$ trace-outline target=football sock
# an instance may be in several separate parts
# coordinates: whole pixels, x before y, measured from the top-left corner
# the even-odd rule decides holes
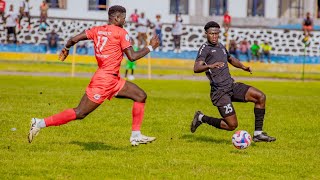
[[[40,123],[37,123],[37,128],[42,128],[46,127],[46,125],[44,119],[42,119],[38,122]]]
[[[203,114],[199,114],[198,119],[198,120],[202,122],[202,119],[204,115]]]
[[[265,109],[254,108],[255,120],[255,131],[262,131],[263,124],[265,112]]]
[[[139,131],[132,131],[132,132],[131,136],[134,137],[140,136],[141,134],[141,132]]]
[[[134,102],[132,110],[132,131],[140,131],[140,128],[143,120],[144,114],[144,109],[145,103],[138,102]]]
[[[254,131],[254,136],[256,136],[262,134],[263,131]]]
[[[202,118],[202,122],[205,123],[206,123],[219,129],[221,129],[220,125],[222,120],[222,119],[211,117],[204,115]]]
[[[49,117],[45,118],[44,120],[47,127],[52,126],[57,126],[68,123],[69,122],[76,119],[76,114],[74,110],[75,109],[67,109],[64,111]]]

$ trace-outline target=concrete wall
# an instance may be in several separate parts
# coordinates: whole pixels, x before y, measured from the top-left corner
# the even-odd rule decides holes
[[[265,0],[265,17],[247,17],[248,0],[228,0],[228,10],[233,19],[232,24],[236,26],[265,26],[294,23],[301,23],[301,18],[292,18],[293,16],[289,14],[289,9],[282,8],[282,12],[283,18],[278,18],[279,10],[279,0]],[[127,10],[127,18],[136,8],[140,12],[145,12],[146,16],[153,22],[156,14],[161,14],[163,23],[172,23],[175,15],[169,14],[170,8],[170,0],[109,0],[110,6],[118,4],[119,5],[123,5]],[[107,11],[88,11],[88,0],[67,0],[67,9],[49,9],[49,17],[69,18],[95,20],[107,20]],[[202,25],[210,20],[214,20],[222,24],[222,16],[209,16],[209,0],[189,0],[189,15],[183,15],[184,24],[193,24]],[[310,11],[314,17],[315,15],[315,10],[317,0],[305,0],[304,2],[305,12]],[[31,16],[40,16],[39,7],[42,1],[43,0],[29,0],[32,3]],[[7,11],[10,4],[14,4],[16,13],[18,11],[19,5],[23,0],[7,0]],[[290,2],[284,0],[282,2]],[[319,22],[315,20],[315,24]]]

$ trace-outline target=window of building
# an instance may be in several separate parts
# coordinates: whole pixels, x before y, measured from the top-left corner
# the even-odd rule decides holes
[[[189,0],[170,0],[170,14],[188,14],[188,10]]]
[[[107,0],[89,0],[89,10],[99,10],[106,11],[108,7],[108,5]]]
[[[49,8],[62,9],[66,9],[67,7],[66,8],[67,3],[67,0],[46,0],[46,1],[48,4]]]
[[[264,17],[265,13],[265,0],[248,0],[248,10],[247,15],[250,16],[259,16]]]
[[[227,10],[227,0],[210,0],[209,5],[209,14],[212,15],[218,15],[216,16],[223,15]]]
[[[304,8],[305,0],[290,0],[286,1],[279,1],[279,17],[295,18],[299,18],[304,17],[306,12],[305,12]]]

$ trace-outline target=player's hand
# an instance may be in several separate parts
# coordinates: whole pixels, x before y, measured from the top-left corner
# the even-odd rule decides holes
[[[151,45],[153,49],[155,49],[160,45],[160,41],[158,35],[154,35],[151,39],[149,45]]]
[[[215,68],[219,68],[223,67],[225,63],[223,62],[216,62],[216,63],[208,65],[210,69]]]
[[[241,68],[245,71],[250,72],[251,75],[252,73],[252,71],[250,67],[243,66],[245,67]]]
[[[64,61],[67,57],[69,53],[69,49],[68,51],[67,49],[63,48],[60,53],[59,55],[59,59],[60,61]]]

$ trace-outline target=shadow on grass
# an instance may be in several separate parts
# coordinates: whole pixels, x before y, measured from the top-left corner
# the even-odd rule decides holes
[[[85,142],[73,141],[69,143],[72,144],[78,145],[83,147],[83,150],[91,151],[100,150],[105,150],[103,151],[112,150],[122,150],[119,148],[108,145],[105,144],[101,142]]]
[[[215,139],[211,137],[205,136],[199,136],[186,134],[182,136],[181,139],[185,139],[189,141],[190,142],[194,142],[199,141],[211,143],[220,144],[227,144],[231,142],[224,139]]]

